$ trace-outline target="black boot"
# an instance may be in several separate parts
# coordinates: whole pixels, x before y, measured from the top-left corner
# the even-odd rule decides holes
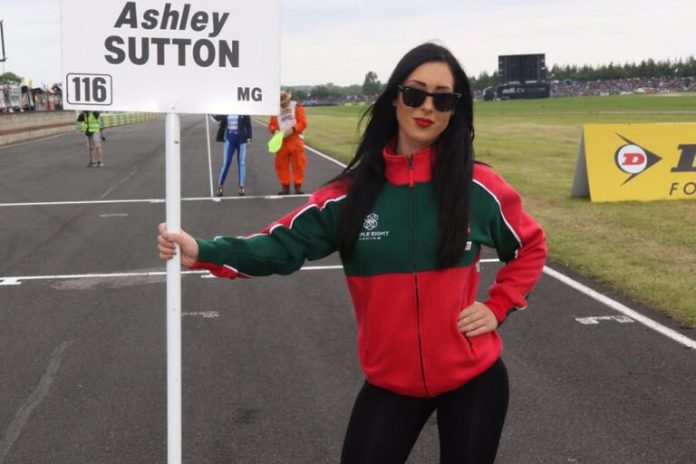
[[[289,185],[282,185],[282,190],[278,192],[278,195],[289,195],[290,193],[290,189]]]
[[[300,183],[295,183],[294,185],[295,193],[298,194],[304,194],[304,192],[302,190],[302,184]]]

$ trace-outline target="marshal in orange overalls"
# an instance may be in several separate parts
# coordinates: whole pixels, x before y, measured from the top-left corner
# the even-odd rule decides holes
[[[280,115],[270,117],[268,129],[272,134],[279,130],[286,132],[280,150],[276,153],[275,164],[276,173],[282,189],[279,194],[290,194],[290,165],[292,168],[292,179],[296,194],[303,194],[302,188],[304,173],[307,161],[304,150],[304,144],[300,134],[308,126],[303,107],[298,103],[290,100],[291,96],[288,92],[282,91],[281,96],[281,102]]]

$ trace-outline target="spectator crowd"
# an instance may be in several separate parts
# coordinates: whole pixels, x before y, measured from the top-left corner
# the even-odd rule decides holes
[[[584,81],[572,81],[568,80],[551,82],[551,97],[582,96],[598,96],[643,93],[647,94],[662,93],[696,92],[696,77],[637,77],[635,78],[607,79]]]
[[[644,77],[609,79],[583,80],[554,80],[550,82],[550,90],[551,98],[562,97],[587,96],[600,96],[634,94],[653,94],[687,92],[696,92],[696,76],[685,77]],[[475,90],[475,99],[483,99],[484,90]]]

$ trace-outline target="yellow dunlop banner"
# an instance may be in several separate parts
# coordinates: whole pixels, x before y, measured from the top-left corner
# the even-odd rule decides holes
[[[671,124],[593,124],[584,126],[572,189],[572,196],[589,196],[592,201],[601,202],[636,200],[643,201],[673,199],[696,199],[696,124],[689,123]]]

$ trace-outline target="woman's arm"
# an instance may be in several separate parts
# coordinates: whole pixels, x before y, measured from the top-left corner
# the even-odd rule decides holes
[[[308,202],[266,227],[259,233],[244,237],[218,237],[212,240],[195,239],[185,232],[175,233],[167,232],[165,224],[161,224],[158,239],[158,247],[161,259],[166,260],[174,256],[176,242],[181,248],[182,264],[190,268],[207,269],[216,276],[229,278],[259,276],[274,274],[288,274],[300,269],[306,260],[315,260],[326,256],[336,250],[336,239],[338,218],[340,214],[341,202],[346,195],[335,187],[327,186],[313,194]]]

